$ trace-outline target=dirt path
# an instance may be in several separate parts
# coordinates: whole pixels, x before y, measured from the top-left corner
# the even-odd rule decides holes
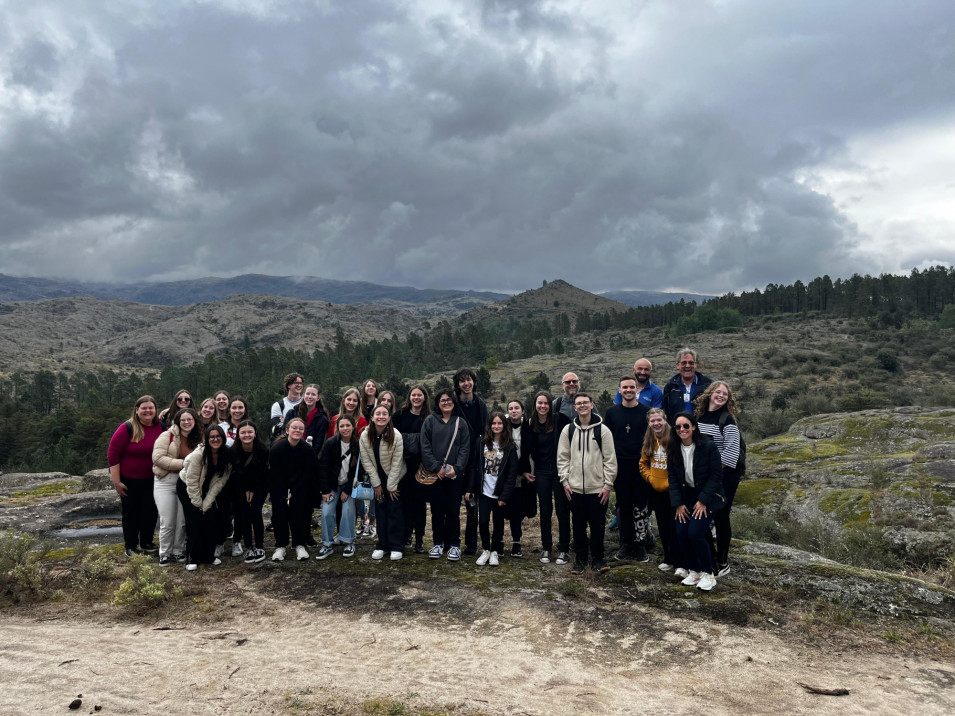
[[[118,622],[105,606],[84,617],[39,621],[37,616],[14,610],[0,613],[0,714],[65,714],[70,700],[83,694],[82,714],[101,704],[101,714],[204,714],[359,713],[366,698],[394,698],[407,706],[406,714],[428,709],[515,714],[749,713],[955,714],[955,665],[876,653],[833,653],[787,642],[765,631],[669,617],[653,608],[633,606],[603,626],[600,616],[566,619],[545,604],[528,603],[517,595],[494,599],[496,611],[477,610],[474,623],[409,608],[429,596],[413,586],[403,586],[390,598],[389,607],[354,623],[330,607],[276,599],[256,593],[228,618],[211,624],[160,621]],[[849,697],[820,696],[808,693],[796,683],[851,689]]]

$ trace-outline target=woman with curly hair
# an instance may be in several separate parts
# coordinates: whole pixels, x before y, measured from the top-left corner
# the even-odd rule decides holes
[[[739,466],[741,450],[741,435],[736,421],[737,407],[732,391],[726,382],[716,381],[708,386],[695,402],[695,414],[698,418],[700,432],[714,440],[719,451],[723,470],[722,483],[726,499],[725,508],[718,511],[714,521],[716,532],[716,548],[715,552],[717,576],[724,576],[729,573],[728,554],[732,533],[730,517],[731,508],[741,477]]]

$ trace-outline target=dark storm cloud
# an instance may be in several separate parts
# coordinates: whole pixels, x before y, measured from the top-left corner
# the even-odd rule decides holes
[[[857,134],[949,116],[955,94],[950,11],[947,2],[916,3],[901,14],[893,3],[594,3],[575,9],[571,4],[489,0],[481,2],[226,3],[128,3],[106,11],[97,4],[12,4],[0,32],[10,50],[0,58],[0,261],[5,272],[96,279],[145,280],[247,272],[290,273],[418,285],[523,289],[560,276],[587,288],[676,288],[713,292],[883,267],[865,251],[866,237],[835,200],[805,182],[807,173],[854,166],[849,145]],[[938,248],[910,249],[906,260],[940,260]]]

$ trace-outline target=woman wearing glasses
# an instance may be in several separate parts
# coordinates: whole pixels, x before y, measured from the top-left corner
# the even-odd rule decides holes
[[[715,513],[726,505],[722,485],[722,466],[718,449],[712,439],[700,433],[696,416],[683,410],[675,415],[674,426],[677,439],[671,441],[667,456],[667,464],[670,499],[675,511],[675,528],[678,548],[681,556],[676,574],[680,576],[688,569],[682,584],[708,591],[716,585],[711,554],[707,538]]]

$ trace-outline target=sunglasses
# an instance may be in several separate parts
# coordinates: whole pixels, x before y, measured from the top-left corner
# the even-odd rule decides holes
[[[678,431],[687,431],[692,430],[692,425],[688,424],[677,424],[674,428]]]

